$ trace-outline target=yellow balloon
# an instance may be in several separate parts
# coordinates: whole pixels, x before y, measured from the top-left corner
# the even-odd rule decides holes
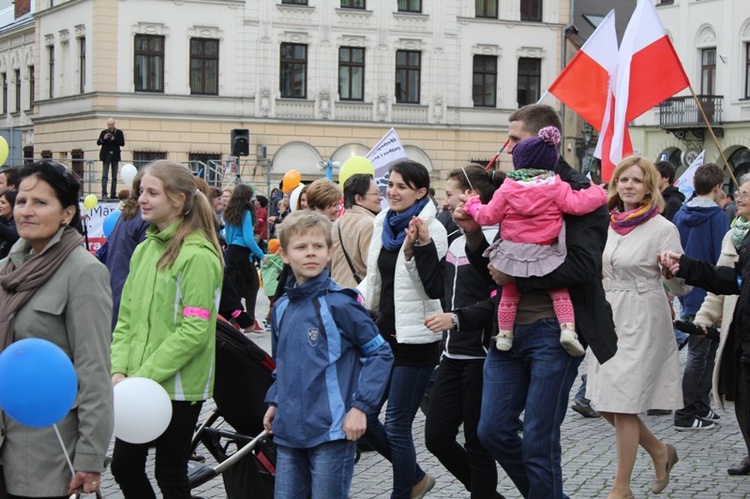
[[[84,207],[88,210],[90,210],[97,206],[98,202],[96,195],[92,194],[88,194],[84,199]]]
[[[345,187],[346,180],[353,175],[358,174],[368,174],[374,176],[375,174],[373,165],[368,159],[362,156],[353,156],[346,161],[342,166],[339,175],[339,183],[342,189]]]
[[[4,137],[0,136],[0,166],[2,166],[5,162],[6,161],[9,154],[9,146],[5,138]]]

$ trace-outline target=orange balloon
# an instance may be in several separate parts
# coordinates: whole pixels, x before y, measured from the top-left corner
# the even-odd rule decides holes
[[[301,176],[299,171],[293,169],[286,172],[283,178],[282,183],[282,191],[287,194],[296,188],[300,184],[301,180]]]

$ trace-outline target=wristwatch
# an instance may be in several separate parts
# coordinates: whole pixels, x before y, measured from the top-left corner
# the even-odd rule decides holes
[[[451,318],[451,320],[455,329],[458,330],[459,328],[459,319],[456,313],[452,313]]]

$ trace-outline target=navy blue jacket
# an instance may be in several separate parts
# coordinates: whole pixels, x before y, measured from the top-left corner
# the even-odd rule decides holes
[[[715,264],[720,256],[722,240],[729,229],[729,225],[727,217],[723,210],[715,203],[695,198],[680,208],[672,220],[678,229],[684,253],[693,259],[705,261]],[[679,298],[683,315],[695,315],[700,308],[706,296],[706,290],[696,286],[690,293]]]
[[[274,306],[272,313],[272,351],[276,362],[275,379],[266,396],[266,402],[278,408],[272,425],[275,443],[294,448],[311,448],[326,442],[346,439],[342,424],[350,408],[357,408],[370,415],[377,411],[390,375],[394,355],[364,307],[359,303],[357,291],[341,288],[331,280],[328,268],[318,276],[297,287],[293,278],[283,295]]]

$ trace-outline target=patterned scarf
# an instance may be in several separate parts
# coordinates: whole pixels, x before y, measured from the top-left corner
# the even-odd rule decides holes
[[[639,225],[659,214],[656,203],[651,203],[629,211],[621,212],[616,209],[611,212],[610,223],[610,227],[616,232],[621,235],[626,235]]]
[[[399,250],[405,239],[406,234],[405,231],[413,216],[417,216],[431,199],[426,195],[404,212],[398,213],[392,210],[388,211],[383,225],[382,238],[382,243],[384,248],[389,251]]]
[[[521,169],[512,171],[506,174],[507,178],[510,178],[514,180],[519,181],[528,180],[536,177],[547,176],[553,176],[556,174],[548,170],[540,169],[534,169],[529,168],[525,169]]]
[[[750,220],[743,217],[738,217],[735,221],[731,229],[731,234],[730,238],[736,249],[740,249],[739,248],[742,242],[750,229]]]

